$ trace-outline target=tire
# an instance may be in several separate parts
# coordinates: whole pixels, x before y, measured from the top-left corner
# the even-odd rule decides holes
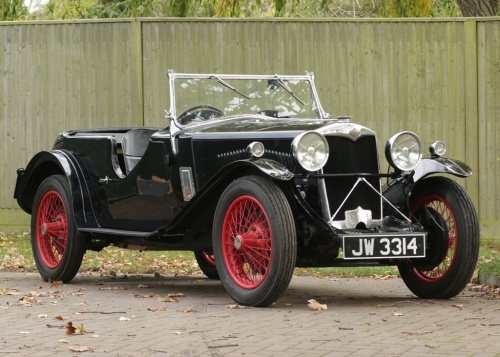
[[[226,188],[219,201],[214,218],[213,243],[216,265],[223,285],[231,297],[240,305],[261,307],[270,305],[278,299],[286,290],[291,280],[296,260],[297,250],[297,241],[293,215],[287,199],[278,186],[269,180],[258,176],[247,176],[234,181]]]
[[[81,265],[85,251],[85,240],[78,233],[74,217],[71,192],[68,181],[63,175],[53,175],[44,180],[38,189],[34,199],[31,221],[31,241],[35,263],[39,272],[44,280],[62,281],[66,283],[72,280],[77,273]]]
[[[398,265],[401,276],[408,288],[416,295],[421,298],[432,299],[449,299],[460,293],[471,280],[478,258],[480,237],[479,230],[478,217],[472,201],[466,191],[457,183],[451,179],[440,177],[426,178],[420,183],[411,195],[410,204],[413,218],[421,223],[428,232],[428,237],[426,251],[426,258],[409,259]],[[447,224],[443,231],[436,228],[442,224]],[[440,239],[439,230],[444,236],[444,246]]]
[[[194,251],[194,255],[199,266],[202,272],[209,278],[219,280],[219,275],[215,263],[215,259],[213,253],[209,252],[201,251]]]

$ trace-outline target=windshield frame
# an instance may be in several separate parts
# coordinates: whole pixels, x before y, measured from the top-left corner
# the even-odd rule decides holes
[[[330,115],[326,113],[321,105],[316,88],[314,84],[314,74],[306,72],[306,75],[246,75],[224,74],[204,74],[182,73],[178,73],[170,69],[167,74],[169,79],[170,97],[170,108],[165,117],[170,120],[170,135],[173,141],[178,133],[185,130],[207,125],[208,122],[198,124],[184,125],[180,124],[177,118],[176,102],[175,83],[175,79],[213,79],[219,81],[223,86],[225,80],[269,80],[290,81],[307,81],[311,89],[311,93],[317,109],[318,120],[325,119],[329,119]],[[215,123],[221,121],[227,120],[228,117],[224,117],[217,119],[210,120],[210,123]],[[247,117],[247,115],[238,115],[235,117]],[[272,121],[274,119],[270,117],[265,117]]]

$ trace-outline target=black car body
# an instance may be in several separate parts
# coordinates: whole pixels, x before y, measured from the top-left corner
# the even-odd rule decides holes
[[[431,145],[429,158],[422,158],[422,143],[412,132],[397,133],[387,141],[385,153],[393,172],[381,174],[375,132],[344,117],[332,118],[321,107],[311,74],[296,76],[201,75],[169,72],[171,105],[166,117],[170,124],[164,128],[113,128],[66,131],[59,135],[52,149],[36,154],[25,169],[19,169],[14,196],[23,210],[32,215],[32,241],[35,260],[42,277],[68,282],[76,275],[85,250],[99,250],[111,244],[124,248],[144,250],[192,250],[206,276],[221,279],[227,291],[240,304],[262,306],[271,304],[286,290],[295,266],[312,267],[397,265],[406,284],[416,295],[427,298],[449,298],[459,293],[470,279],[477,260],[479,233],[477,214],[469,197],[462,187],[448,178],[429,175],[438,173],[466,177],[473,173],[465,163],[442,157],[446,147],[440,140]]]

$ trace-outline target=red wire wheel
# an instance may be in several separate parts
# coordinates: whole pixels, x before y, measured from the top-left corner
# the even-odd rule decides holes
[[[66,250],[68,229],[66,209],[62,198],[58,192],[50,190],[43,196],[38,209],[36,220],[36,239],[39,253],[43,262],[48,268],[53,269],[60,265]]]
[[[31,221],[31,241],[34,259],[38,270],[44,280],[62,281],[66,283],[72,280],[80,268],[86,248],[86,237],[79,234],[75,220],[72,203],[71,188],[67,177],[60,175],[52,175],[44,180],[39,187],[34,198]]]
[[[439,265],[433,269],[428,271],[421,270],[416,267],[413,267],[413,272],[418,279],[425,283],[434,283],[439,281],[445,277],[454,263],[458,244],[457,237],[457,227],[455,217],[452,210],[446,200],[439,196],[431,194],[423,197],[411,208],[413,213],[424,206],[432,208],[438,212],[443,218],[446,223],[448,234],[448,248],[445,257]]]
[[[237,285],[245,289],[254,289],[262,283],[268,274],[271,264],[273,246],[272,241],[272,236],[269,219],[264,208],[258,200],[248,195],[244,195],[234,200],[227,210],[224,219],[222,232],[222,250],[225,263],[232,278]]]
[[[453,180],[443,177],[429,177],[418,182],[410,197],[410,205],[412,213],[412,219],[418,224],[422,225],[427,234],[426,257],[402,260],[398,265],[399,272],[407,287],[418,297],[428,299],[449,299],[460,293],[471,280],[478,259],[479,247],[479,226],[477,214],[471,199],[463,187]]]
[[[292,277],[297,255],[297,238],[293,213],[282,188],[270,179],[259,176],[244,176],[233,181],[226,187],[219,200],[215,214],[214,221],[212,243],[216,266],[223,286],[232,298],[240,305],[261,307],[270,305],[280,298],[287,288]]]

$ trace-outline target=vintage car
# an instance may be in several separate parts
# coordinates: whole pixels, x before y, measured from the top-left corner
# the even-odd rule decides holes
[[[78,273],[86,249],[98,251],[109,245],[136,250],[193,250],[201,270],[210,278],[219,279],[231,297],[241,305],[266,306],[276,301],[288,287],[295,267],[397,266],[404,282],[415,295],[424,298],[450,298],[461,292],[471,278],[478,258],[479,230],[477,213],[469,196],[460,185],[442,174],[466,177],[473,173],[464,162],[443,157],[447,147],[441,140],[431,144],[429,158],[423,158],[423,146],[418,136],[408,131],[397,133],[386,142],[385,156],[390,165],[387,173],[381,173],[376,132],[345,117],[331,118],[321,106],[311,73],[296,76],[261,75],[184,74],[168,71],[171,107],[166,116],[165,128],[113,128],[64,131],[56,140],[52,149],[35,155],[24,170],[19,168],[14,196],[21,208],[31,215],[31,237],[34,259],[42,278],[69,282]]]

